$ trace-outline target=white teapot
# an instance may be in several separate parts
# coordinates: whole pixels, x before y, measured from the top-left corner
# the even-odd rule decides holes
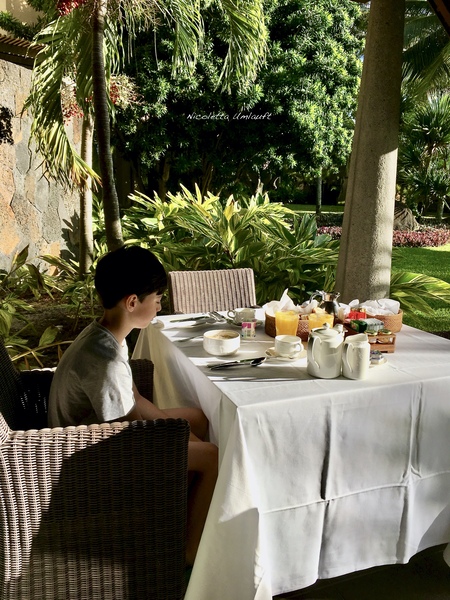
[[[338,377],[341,372],[343,343],[344,339],[343,326],[339,323],[332,328],[326,323],[323,327],[312,330],[309,335],[307,350],[307,372],[315,377],[328,379]]]

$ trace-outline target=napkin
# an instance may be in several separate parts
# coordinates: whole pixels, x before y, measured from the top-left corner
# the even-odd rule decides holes
[[[339,303],[338,317],[342,320],[344,320],[351,310],[360,309],[364,309],[369,316],[382,315],[394,315],[399,313],[400,308],[400,304],[398,301],[391,299],[384,298],[377,300],[368,300],[361,302],[357,299],[351,301],[349,304]]]
[[[291,310],[300,314],[308,314],[312,312],[318,305],[318,300],[307,301],[300,305],[295,305],[293,300],[289,297],[288,290],[287,288],[283,293],[282,298],[278,301],[271,301],[262,306],[266,314],[274,317],[277,310],[278,311],[286,311]]]

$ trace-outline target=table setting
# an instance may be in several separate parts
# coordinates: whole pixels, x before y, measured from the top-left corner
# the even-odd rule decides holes
[[[240,325],[228,322],[235,307],[219,313],[226,321],[202,322],[199,314],[161,316],[139,335],[133,357],[150,358],[155,364],[154,398],[160,407],[200,406],[210,421],[210,439],[219,446],[219,476],[185,600],[271,600],[274,595],[307,587],[316,581],[383,564],[402,563],[426,547],[450,542],[450,403],[447,396],[450,383],[450,341],[404,325],[395,334],[395,352],[383,351],[377,337],[371,341],[366,331],[349,330],[336,318],[312,328],[304,339],[291,329],[267,330],[267,306],[243,315]],[[354,309],[354,322],[374,318]],[[243,329],[246,322],[255,323],[249,336]],[[225,332],[226,339],[210,337]],[[197,336],[183,342],[191,333]]]

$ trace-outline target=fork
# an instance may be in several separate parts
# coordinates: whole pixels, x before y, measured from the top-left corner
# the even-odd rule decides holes
[[[226,320],[226,318],[222,315],[216,311],[212,311],[208,312],[208,316],[209,315],[218,322],[225,322]]]

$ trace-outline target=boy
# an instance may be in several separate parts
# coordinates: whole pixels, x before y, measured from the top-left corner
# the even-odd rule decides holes
[[[125,337],[135,328],[145,328],[154,318],[161,307],[161,297],[167,285],[166,273],[157,258],[148,250],[135,246],[124,246],[103,256],[98,263],[95,276],[95,286],[104,310],[102,317],[85,328],[65,352],[56,370],[50,391],[49,406],[49,426],[53,427],[117,421],[150,420],[158,418],[186,418],[192,426],[188,454],[188,467],[190,474],[188,517],[187,564],[192,565],[195,557],[217,477],[217,446],[204,441],[209,423],[201,410],[194,408],[185,408],[161,410],[141,395],[133,383]]]

